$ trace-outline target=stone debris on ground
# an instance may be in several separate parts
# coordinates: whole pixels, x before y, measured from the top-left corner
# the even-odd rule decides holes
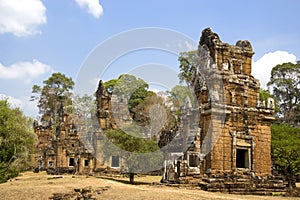
[[[102,193],[110,188],[110,186],[107,186],[94,188],[90,186],[82,188],[73,188],[75,189],[71,192],[65,193],[53,193],[53,196],[48,199],[52,200],[95,200],[100,199],[100,196]]]

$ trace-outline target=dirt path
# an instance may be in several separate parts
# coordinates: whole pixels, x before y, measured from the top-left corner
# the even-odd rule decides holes
[[[94,188],[107,186],[109,189],[101,194],[101,199],[112,199],[121,200],[125,199],[136,200],[151,200],[155,199],[162,200],[181,200],[183,199],[194,200],[256,200],[261,199],[270,200],[285,200],[290,199],[295,200],[300,198],[291,198],[263,196],[253,196],[249,195],[247,196],[235,195],[216,193],[212,193],[194,189],[175,188],[159,185],[150,185],[147,183],[158,182],[160,177],[137,177],[136,180],[140,185],[132,185],[124,183],[125,178],[118,181],[107,179],[93,177],[79,176],[72,177],[71,175],[61,176],[50,176],[44,173],[35,174],[31,172],[27,172],[20,176],[6,183],[0,185],[0,199],[8,200],[27,199],[33,200],[48,199],[55,193],[68,193],[74,191],[74,188],[83,188],[89,186]]]

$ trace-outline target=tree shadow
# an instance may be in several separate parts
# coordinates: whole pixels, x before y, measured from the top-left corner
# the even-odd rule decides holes
[[[101,177],[96,177],[98,178],[108,180],[114,181],[126,184],[135,185],[152,185],[153,183],[141,181],[134,181],[134,183],[130,183],[129,178],[127,179],[129,180],[124,180],[112,177],[99,176]]]

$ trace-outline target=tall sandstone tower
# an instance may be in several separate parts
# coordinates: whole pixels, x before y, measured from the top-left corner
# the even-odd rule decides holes
[[[200,134],[197,140],[200,145],[200,152],[206,152],[205,156],[201,158],[200,171],[201,174],[208,174],[236,172],[246,172],[253,173],[260,176],[271,174],[271,133],[270,126],[273,120],[274,108],[274,101],[271,97],[265,101],[260,100],[259,95],[260,85],[258,80],[254,78],[251,74],[253,50],[249,41],[239,41],[234,45],[230,45],[221,41],[218,35],[207,28],[202,31],[202,35],[200,39],[198,51],[200,58],[203,56],[201,52],[206,51],[211,63],[207,66],[214,69],[214,73],[208,76],[208,72],[203,80],[203,73],[208,71],[200,67],[206,67],[200,65],[199,69],[195,72],[194,85],[201,115],[199,127],[201,128]],[[207,148],[210,148],[208,153]]]

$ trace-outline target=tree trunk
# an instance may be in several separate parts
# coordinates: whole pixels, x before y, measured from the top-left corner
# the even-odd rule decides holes
[[[130,183],[133,184],[134,182],[134,173],[129,173],[129,175]]]
[[[293,196],[293,193],[295,188],[294,183],[294,179],[293,175],[289,174],[287,178],[288,178],[288,184],[289,192],[290,196]]]

